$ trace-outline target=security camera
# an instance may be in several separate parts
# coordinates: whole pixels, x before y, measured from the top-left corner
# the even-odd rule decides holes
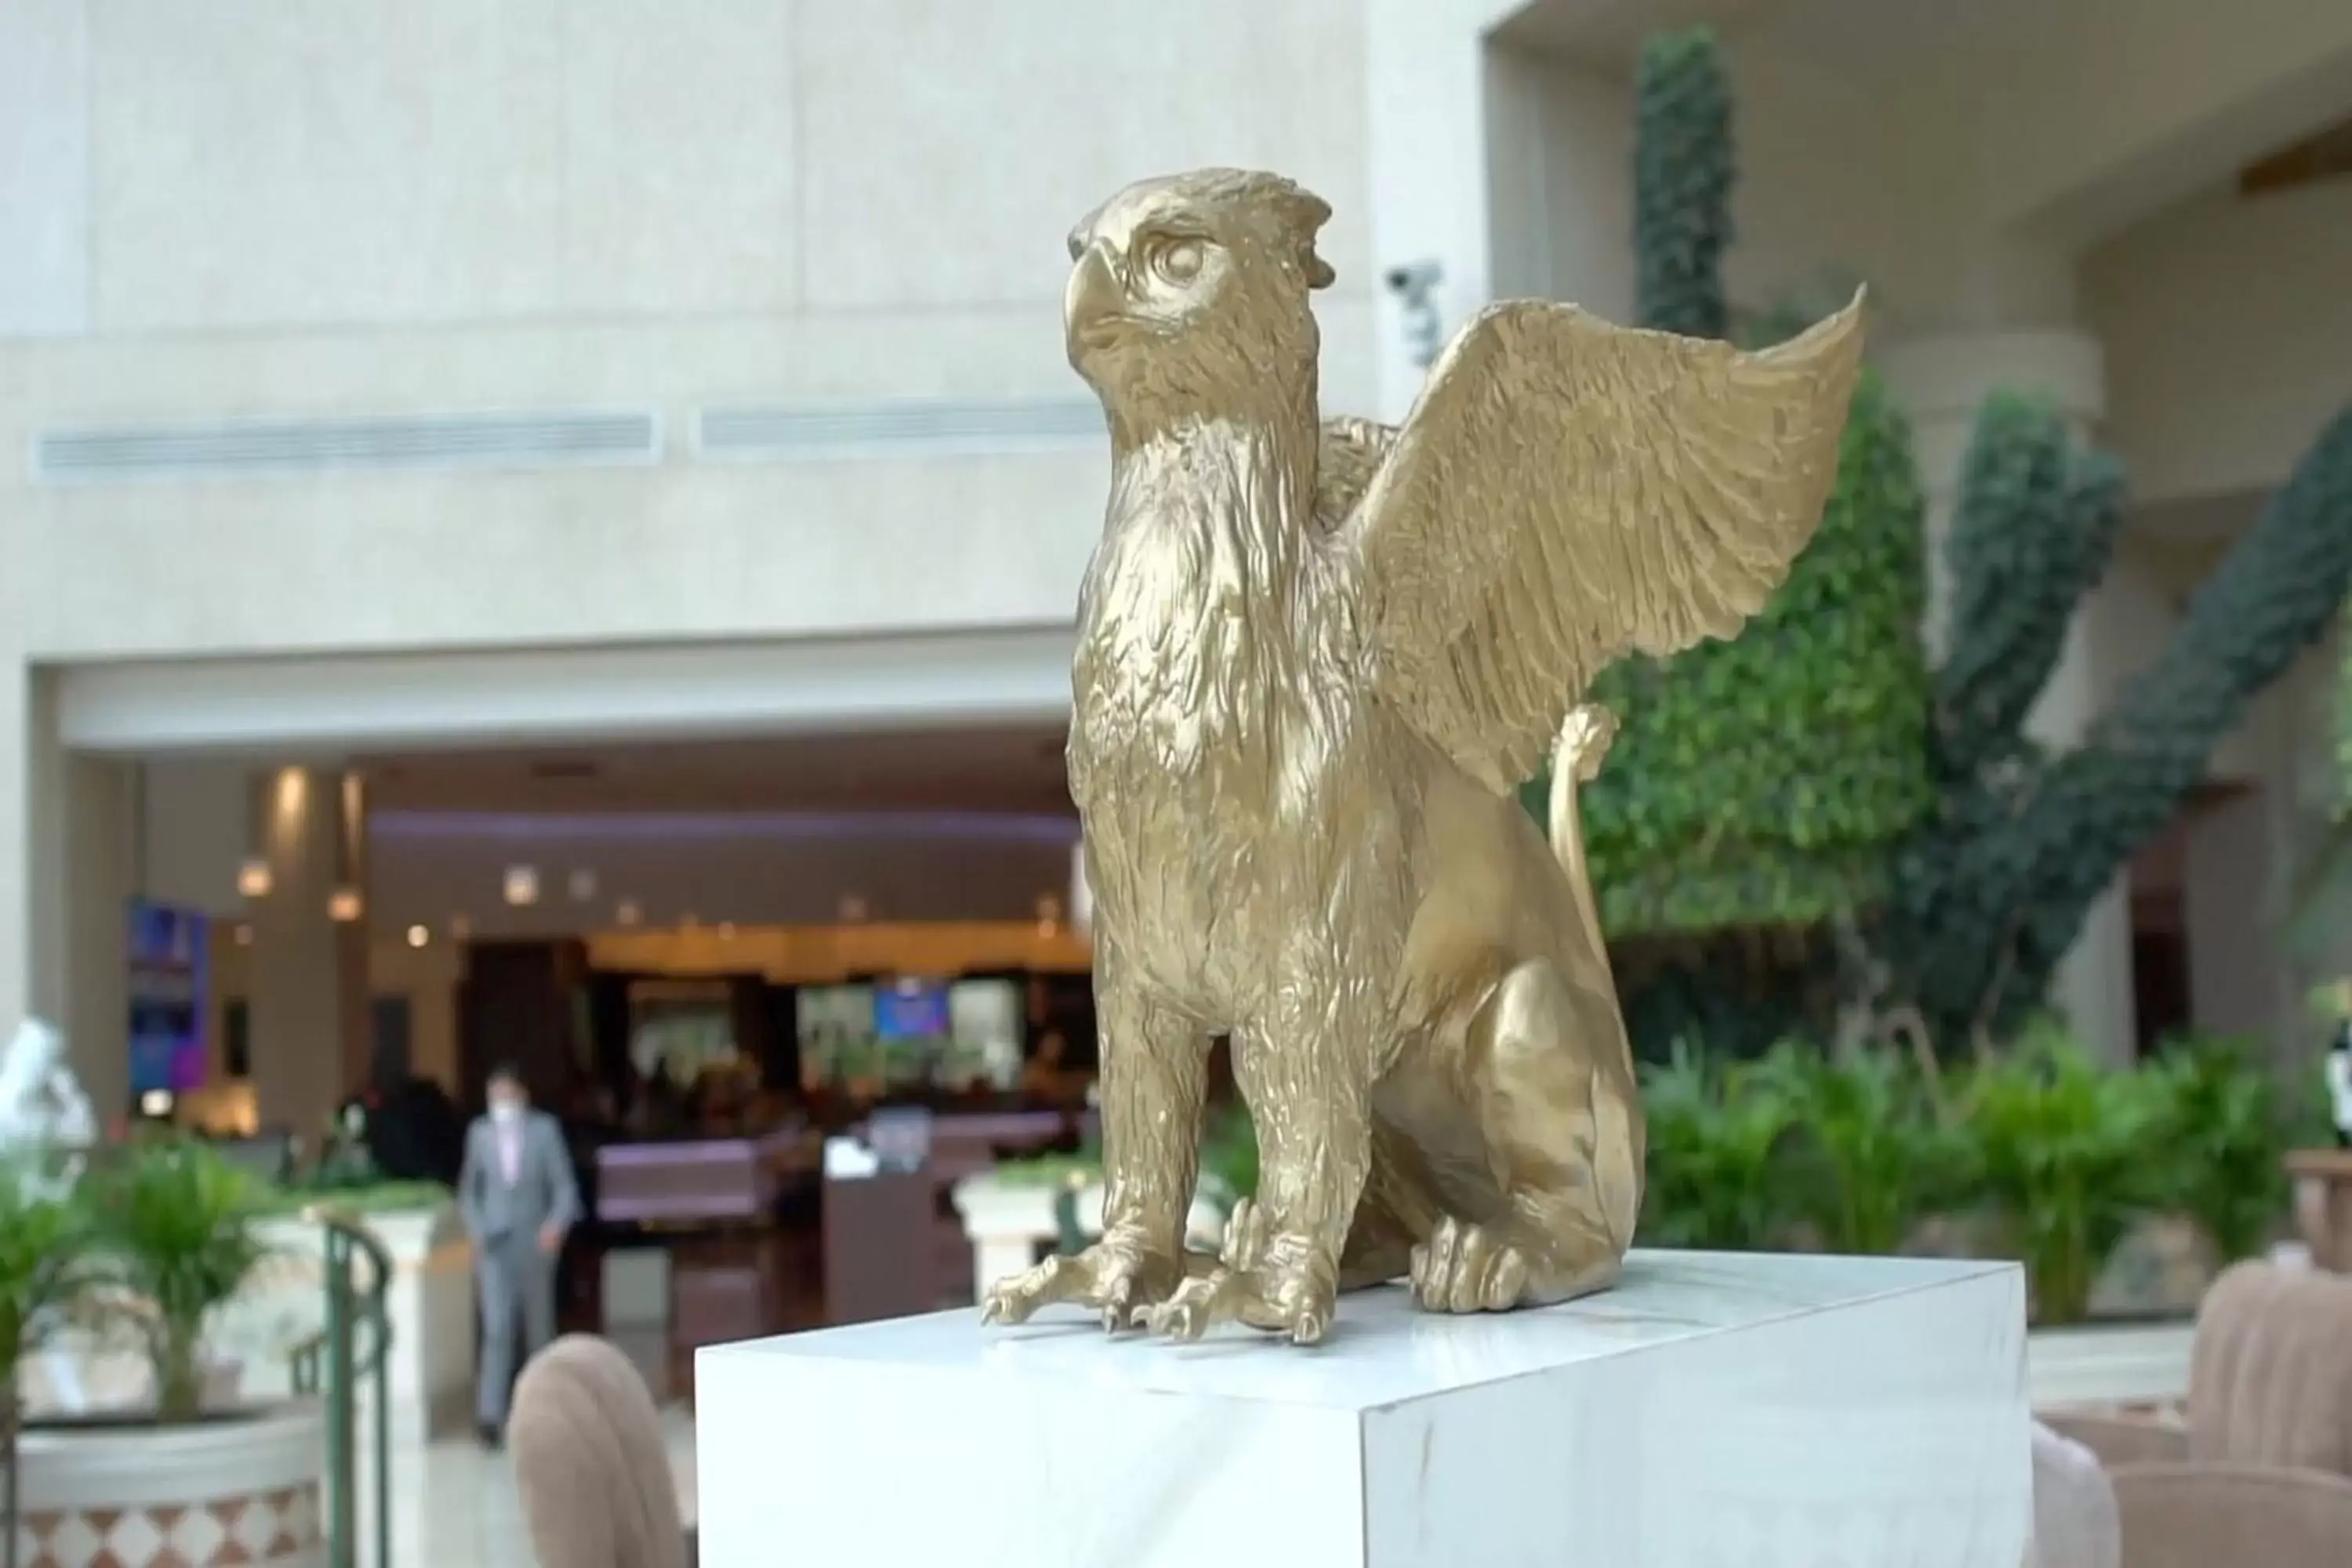
[[[1436,358],[1442,340],[1442,321],[1437,291],[1443,279],[1443,268],[1437,260],[1428,259],[1388,268],[1383,277],[1388,288],[1400,298],[1407,352],[1417,366],[1425,370]]]
[[[1383,275],[1389,289],[1401,294],[1412,295],[1425,292],[1438,282],[1442,274],[1439,265],[1433,259],[1391,268]]]

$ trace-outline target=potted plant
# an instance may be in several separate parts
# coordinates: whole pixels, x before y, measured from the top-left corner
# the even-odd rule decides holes
[[[1786,1185],[1779,1178],[1782,1150],[1795,1125],[1792,1108],[1773,1071],[1759,1062],[1717,1063],[1678,1043],[1668,1063],[1644,1072],[1641,1100],[1647,1122],[1647,1181],[1639,1239],[1648,1246],[1753,1251],[1784,1245],[1796,1217]]]
[[[1969,1146],[1943,1113],[1925,1076],[1908,1059],[1889,1050],[1867,1050],[1843,1061],[1801,1042],[1785,1042],[1768,1054],[1758,1068],[1792,1124],[1780,1151],[1780,1172],[1790,1205],[1821,1247],[1834,1253],[1890,1256],[1902,1250],[1923,1222],[1952,1202],[1967,1183]]]
[[[127,1333],[149,1366],[154,1398],[140,1407],[93,1412],[49,1411],[23,1424],[17,1477],[21,1537],[35,1542],[35,1556],[74,1567],[168,1551],[189,1566],[309,1558],[320,1549],[319,1494],[326,1439],[315,1401],[241,1405],[208,1382],[207,1331],[268,1254],[254,1230],[261,1187],[204,1144],[170,1141],[116,1149],[94,1161],[64,1205],[80,1268],[72,1300],[92,1329]]]
[[[2263,1253],[2286,1217],[2290,1205],[2285,1156],[2293,1140],[2290,1118],[2274,1077],[2252,1058],[2247,1041],[2185,1037],[2168,1042],[2157,1061],[2142,1070],[2151,1076],[2164,1123],[2160,1136],[2169,1186],[2168,1206],[2196,1225],[2209,1248],[2213,1269]]]
[[[2010,1051],[1983,1059],[1969,1072],[1959,1103],[1975,1152],[1978,1183],[1986,1193],[2005,1244],[2025,1267],[2035,1319],[2045,1326],[2084,1320],[2099,1273],[2136,1221],[2166,1201],[2165,1106],[2158,1083],[2149,1075],[2105,1068],[2054,1024],[2034,1026]]]
[[[16,1371],[22,1358],[39,1350],[68,1321],[85,1289],[89,1254],[79,1234],[79,1211],[48,1190],[40,1161],[16,1156],[0,1160],[0,1373],[9,1380],[0,1394],[0,1465],[5,1468],[5,1562],[13,1568],[17,1561],[16,1444],[20,1412],[16,1391]]]
[[[200,1143],[175,1141],[157,1144],[91,1172],[82,1189],[90,1238],[107,1273],[106,1311],[136,1333],[152,1372],[158,1417],[166,1423],[194,1420],[203,1413],[207,1372],[205,1331],[215,1313],[231,1300],[268,1255],[255,1226],[265,1206],[259,1184]]]

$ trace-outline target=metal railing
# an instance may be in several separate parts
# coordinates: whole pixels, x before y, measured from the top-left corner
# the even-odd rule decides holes
[[[294,1385],[298,1393],[322,1397],[325,1413],[327,1543],[326,1568],[359,1568],[359,1393],[362,1378],[372,1384],[371,1436],[374,1451],[372,1568],[390,1568],[389,1289],[394,1266],[389,1253],[370,1229],[354,1216],[322,1205],[307,1210],[304,1216],[323,1226],[325,1317],[324,1328],[292,1352]],[[362,1284],[357,1265],[363,1259],[366,1278]]]

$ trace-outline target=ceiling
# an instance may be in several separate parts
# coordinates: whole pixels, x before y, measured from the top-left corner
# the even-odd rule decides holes
[[[382,755],[363,760],[373,811],[543,813],[825,811],[1070,814],[1060,731],[994,728],[764,737],[712,742]]]
[[[1698,25],[1710,25],[1729,37],[1759,37],[1838,69],[1879,74],[1908,68],[1931,52],[2030,9],[2042,0],[1533,0],[1496,32],[1500,38],[1521,47],[1619,68],[1631,68],[1645,38],[1657,32]]]

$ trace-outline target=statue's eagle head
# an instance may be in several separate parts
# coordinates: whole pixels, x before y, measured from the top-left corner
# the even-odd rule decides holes
[[[1139,182],[1120,192],[1074,227],[1067,241],[1075,267],[1065,295],[1066,331],[1070,362],[1114,409],[1139,395],[1174,395],[1182,402],[1225,403],[1222,394],[1312,388],[1318,341],[1307,294],[1332,282],[1333,273],[1314,249],[1317,232],[1331,215],[1328,204],[1292,182],[1270,174],[1212,168]]]

